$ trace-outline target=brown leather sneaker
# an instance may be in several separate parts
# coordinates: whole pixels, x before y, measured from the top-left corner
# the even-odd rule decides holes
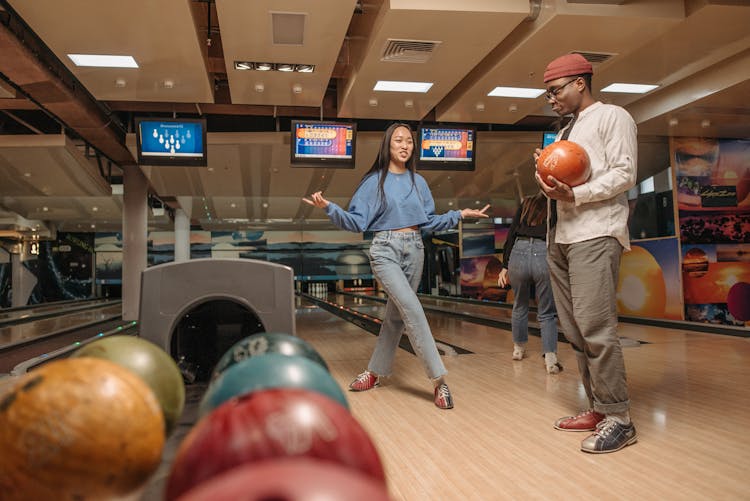
[[[558,430],[565,431],[581,432],[586,431],[593,431],[597,429],[597,424],[605,419],[605,415],[597,412],[592,409],[590,409],[575,416],[568,416],[558,419],[554,424],[554,428]]]

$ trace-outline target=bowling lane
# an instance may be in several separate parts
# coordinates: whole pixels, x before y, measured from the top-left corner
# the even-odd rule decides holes
[[[512,345],[510,329],[510,309],[443,300],[429,301],[420,296],[436,340],[476,353],[493,353],[506,350],[508,342]],[[384,303],[363,295],[329,294],[328,299],[359,312],[383,319],[385,308]],[[529,322],[532,333],[538,329],[533,312]],[[477,323],[477,320],[484,321],[489,325]],[[451,312],[451,315],[440,311]]]
[[[115,319],[121,316],[122,310],[122,305],[118,302],[114,304],[107,304],[96,308],[60,314],[53,317],[45,318],[37,321],[8,326],[0,328],[0,348],[6,348],[38,340],[48,336],[52,336],[76,329]]]
[[[132,326],[132,322],[124,322],[119,317],[114,320],[98,323],[61,334],[48,337],[43,337],[35,341],[0,349],[0,376],[10,373],[17,365],[35,358],[48,355],[58,350],[72,346],[77,343],[97,337],[101,333],[109,332],[116,329],[124,333],[129,333],[127,329]]]
[[[113,300],[103,299],[95,300],[82,300],[62,301],[22,307],[4,309],[0,310],[0,325],[30,321],[40,318],[47,315],[56,315],[66,311],[69,312],[87,308],[102,304],[112,304]]]
[[[480,316],[493,323],[498,320],[493,314],[497,309],[501,315],[506,310],[484,306],[483,310],[475,305],[464,305],[474,308],[467,308],[466,319],[426,308],[425,312],[433,331],[433,335],[438,343],[442,343],[474,353],[495,353],[512,348],[511,331],[502,324],[490,325],[483,325],[469,320]],[[340,305],[382,320],[385,314],[385,303],[372,300],[366,297],[354,296],[347,294],[334,294],[330,293],[322,298]],[[462,305],[448,302],[446,310],[452,312],[463,312]],[[366,360],[370,357],[371,349],[366,354]],[[374,348],[374,334],[372,344]]]
[[[697,339],[717,339],[716,334],[747,337],[746,329],[728,326],[698,325],[694,322],[687,322],[672,320],[652,320],[629,317],[620,317],[618,332],[623,343],[658,343],[682,341],[686,338]],[[473,318],[480,322],[496,322],[500,328],[510,329],[512,306],[500,304],[482,304],[458,299],[420,295],[420,299],[427,313],[431,310],[448,312],[455,315]],[[345,294],[346,304],[353,308],[372,308],[383,300],[384,296],[380,295]],[[529,322],[530,334],[538,337],[539,327],[533,307],[529,313]],[[566,342],[561,334],[560,341]],[[351,304],[349,298],[354,298]]]
[[[431,310],[441,313],[445,313],[472,318],[479,321],[502,324],[498,326],[510,329],[512,306],[498,303],[491,303],[483,304],[457,299],[420,295],[420,300],[427,312]],[[368,308],[375,304],[384,302],[386,297],[382,294],[347,294],[340,295],[353,298],[353,302],[350,307],[355,309]],[[532,307],[529,313],[529,325],[533,333],[538,331],[538,325],[534,308]],[[351,304],[347,298],[347,305]]]

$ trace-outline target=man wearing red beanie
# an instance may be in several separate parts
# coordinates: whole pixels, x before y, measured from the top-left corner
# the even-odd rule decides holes
[[[566,54],[550,62],[545,71],[546,97],[555,112],[562,116],[572,114],[573,118],[558,134],[557,140],[566,139],[577,143],[585,149],[590,159],[591,176],[587,182],[572,188],[550,176],[543,181],[536,172],[537,183],[550,200],[550,225],[548,232],[548,261],[556,306],[563,331],[575,352],[583,385],[589,400],[589,409],[577,415],[559,418],[553,426],[561,431],[594,431],[581,444],[581,450],[593,453],[615,452],[637,441],[636,430],[629,417],[629,400],[623,355],[617,332],[616,290],[621,253],[629,249],[627,190],[635,185],[637,154],[636,126],[631,116],[621,107],[596,101],[591,94],[592,65],[580,54]],[[534,156],[536,161],[541,150],[537,149]]]

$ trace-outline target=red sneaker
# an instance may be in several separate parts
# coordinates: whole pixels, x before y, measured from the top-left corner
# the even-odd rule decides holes
[[[584,431],[593,431],[597,429],[597,424],[605,419],[605,415],[597,412],[592,409],[590,409],[575,416],[568,416],[558,419],[554,424],[555,429],[563,431],[571,431],[575,432]]]
[[[355,379],[349,386],[350,390],[355,391],[364,391],[369,390],[379,385],[379,377],[376,375],[368,371],[364,371],[364,372],[358,375]]]
[[[434,402],[437,407],[443,409],[449,409],[453,408],[453,400],[449,389],[446,383],[442,383],[435,388],[434,393]]]

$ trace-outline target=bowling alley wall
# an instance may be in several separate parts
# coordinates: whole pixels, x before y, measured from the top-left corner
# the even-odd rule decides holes
[[[709,139],[680,137],[670,139],[670,165],[629,192],[631,251],[623,254],[618,285],[618,312],[622,316],[686,321],[750,328],[750,140]],[[40,242],[37,256],[26,253],[20,257],[21,269],[12,267],[19,257],[0,247],[0,307],[100,296],[119,297],[122,277],[122,236],[118,233],[58,233],[57,240]],[[223,232],[191,231],[190,258],[242,258],[263,260],[290,266],[299,282],[318,282],[357,278],[372,280],[368,254],[371,236],[341,231],[263,231],[244,230]],[[425,239],[426,257],[421,293],[513,303],[512,291],[496,286],[505,243],[517,200],[493,201],[493,218],[463,223],[457,230],[436,233]],[[174,233],[152,231],[148,236],[148,266],[153,266],[174,260]],[[13,302],[11,283],[22,283]]]
[[[698,138],[674,138],[671,147],[674,162],[675,188],[681,245],[682,283],[685,319],[690,321],[743,326],[750,326],[750,140],[722,140]]]
[[[629,192],[631,251],[623,254],[620,268],[617,294],[618,313],[623,316],[688,321],[750,328],[750,140],[723,140],[679,137],[670,141],[671,168],[647,180]],[[460,289],[463,297],[512,303],[514,294],[497,286],[497,278],[501,268],[502,254],[511,220],[496,217],[492,225],[465,225],[461,236]]]

